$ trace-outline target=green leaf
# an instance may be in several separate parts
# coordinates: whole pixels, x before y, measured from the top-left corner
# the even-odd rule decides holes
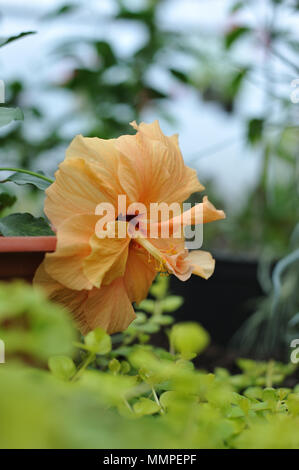
[[[116,64],[117,62],[115,55],[109,43],[105,41],[98,41],[94,43],[96,50],[102,61],[103,65],[105,69],[112,66]]]
[[[232,99],[235,98],[240,89],[243,82],[249,70],[249,68],[247,67],[243,67],[245,68],[240,69],[233,77],[231,82],[228,87],[228,91],[229,95]]]
[[[121,364],[120,373],[126,375],[124,374],[128,374],[131,368],[130,364],[126,361],[121,361]]]
[[[287,405],[289,410],[293,415],[298,416],[299,414],[299,393],[291,393],[288,397],[287,401]]]
[[[137,325],[144,324],[147,320],[147,315],[143,312],[140,312],[136,313],[136,318],[133,322],[134,326],[135,325],[139,324]]]
[[[278,400],[277,394],[275,389],[273,388],[265,388],[262,393],[262,401],[267,403],[272,410],[274,411],[275,408]]]
[[[38,359],[38,363],[48,361],[50,357],[63,355],[68,356],[72,355],[74,348],[73,343],[77,336],[70,314],[60,306],[45,299],[44,295],[41,291],[34,289],[23,281],[19,280],[9,283],[0,283],[0,337],[5,343],[6,354],[18,354],[20,359],[25,361],[29,358],[33,358]]]
[[[28,32],[23,32],[17,35],[6,38],[1,38],[0,41],[0,47],[2,47],[14,41],[22,38],[29,35],[36,34],[36,32],[34,31],[26,31]]]
[[[0,127],[2,127],[10,123],[15,120],[23,120],[24,118],[23,113],[20,108],[12,108],[0,107]]]
[[[150,100],[153,99],[162,99],[167,98],[168,95],[157,89],[150,87],[146,87],[144,88],[145,96],[147,96]]]
[[[166,298],[161,302],[163,311],[170,312],[176,311],[177,310],[181,307],[184,302],[184,301],[183,297],[179,296],[177,296],[171,295],[173,296],[169,296]]]
[[[230,11],[232,13],[234,13],[238,11],[244,7],[244,1],[238,1],[236,2],[231,6]]]
[[[154,300],[149,299],[145,299],[138,304],[138,308],[145,311],[149,313],[151,313],[153,312],[155,307],[155,303]]]
[[[170,407],[174,406],[180,401],[181,397],[178,392],[174,391],[167,391],[163,393],[162,393],[159,400],[161,404],[164,409],[168,409]]]
[[[136,325],[136,329],[141,332],[151,334],[155,333],[159,331],[159,325],[154,323],[149,322],[141,325]]]
[[[70,357],[66,356],[55,356],[50,358],[49,357],[48,365],[50,370],[56,378],[67,381],[68,380],[74,375],[76,371],[76,367],[73,361]]]
[[[190,322],[191,323],[179,323],[174,325],[170,333],[170,341],[174,349],[181,354],[183,358],[188,360],[193,358],[203,350],[205,349],[208,344],[210,339],[208,333],[199,324]]]
[[[248,122],[247,135],[248,142],[254,145],[260,141],[262,137],[264,124],[264,120],[260,118],[253,118]]]
[[[247,387],[249,388],[245,389],[244,394],[247,398],[252,399],[257,399],[261,400],[263,395],[263,390],[261,387],[253,386],[251,387]]]
[[[78,5],[68,4],[66,4],[43,16],[42,20],[47,20],[54,19],[62,15],[72,13],[78,9]]]
[[[239,27],[237,27],[231,30],[226,34],[224,39],[225,41],[225,48],[228,49],[239,39],[251,31],[251,29],[247,27],[241,26]]]
[[[19,172],[15,172],[6,179],[0,182],[3,182],[1,183],[8,182],[12,182],[18,185],[24,185],[29,184],[34,186],[37,188],[42,190],[46,190],[52,183],[48,181],[39,178],[33,175],[28,174]],[[40,171],[36,172],[41,175],[45,176],[44,172]]]
[[[169,277],[158,275],[154,283],[151,287],[150,290],[151,295],[158,299],[163,299],[166,295],[168,290],[169,284]]]
[[[37,218],[28,213],[14,213],[0,219],[0,233],[4,236],[8,237],[17,236],[53,236],[54,234],[49,225],[44,218],[41,217]]]
[[[111,339],[109,335],[102,329],[98,327],[94,330],[90,332],[85,336],[84,340],[85,344],[89,351],[94,353],[97,354],[106,354],[110,352],[112,347],[111,343]]]
[[[116,374],[120,371],[121,365],[119,361],[115,358],[114,358],[109,362],[108,366],[109,370],[114,374]]]
[[[173,76],[180,81],[186,84],[190,82],[189,81],[188,75],[176,69],[171,68],[170,71]]]
[[[152,315],[151,321],[160,325],[169,325],[173,323],[174,322],[174,318],[172,316],[168,315],[154,315],[153,317]]]
[[[1,192],[3,193],[0,193],[0,211],[8,207],[10,207],[15,203],[17,199],[16,196],[10,194],[5,192]]]
[[[140,416],[149,415],[155,414],[156,413],[160,411],[160,408],[156,402],[147,398],[141,397],[133,406],[133,408],[136,414]]]

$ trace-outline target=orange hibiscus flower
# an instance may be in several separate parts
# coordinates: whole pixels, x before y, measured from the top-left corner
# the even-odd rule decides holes
[[[48,253],[35,275],[34,283],[44,288],[50,298],[64,305],[71,311],[83,335],[101,325],[109,334],[125,330],[135,317],[132,302],[138,303],[145,298],[157,272],[167,272],[175,275],[182,280],[188,279],[192,273],[207,279],[213,273],[215,261],[208,252],[198,250],[189,252],[185,248],[183,226],[196,223],[196,216],[200,211],[203,223],[225,218],[223,211],[216,210],[206,197],[198,204],[188,211],[188,219],[185,214],[154,222],[149,221],[139,214],[140,235],[130,233],[132,216],[129,206],[137,202],[149,210],[151,203],[181,204],[194,192],[203,190],[195,171],[185,166],[179,147],[177,135],[168,137],[163,134],[157,120],[151,124],[132,124],[137,131],[136,135],[127,135],[108,140],[76,136],[67,150],[65,160],[60,164],[55,181],[46,191],[45,212],[57,231],[57,245],[55,253]],[[105,225],[107,231],[106,236],[101,236],[96,228],[99,221],[103,220],[97,209],[100,203],[110,204],[116,210],[115,215]],[[145,236],[144,228],[155,225],[158,230],[158,237]],[[126,195],[126,206],[120,214],[118,207],[118,195]],[[109,235],[109,230],[119,231],[129,227],[123,237]],[[170,230],[167,238],[160,236],[164,226]]]

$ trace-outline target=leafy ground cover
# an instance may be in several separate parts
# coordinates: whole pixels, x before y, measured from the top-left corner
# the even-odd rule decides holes
[[[0,448],[228,448],[297,448],[299,444],[299,386],[288,388],[283,386],[286,377],[294,372],[295,365],[275,362],[257,362],[247,359],[237,359],[240,374],[231,375],[225,368],[216,368],[213,373],[195,368],[194,361],[208,345],[209,337],[206,331],[196,323],[173,323],[172,314],[183,301],[180,297],[168,295],[168,279],[160,276],[152,287],[152,298],[140,303],[136,319],[125,332],[111,337],[99,328],[80,339],[66,311],[45,299],[42,294],[20,282],[0,285],[0,335],[6,346],[6,363],[0,365]],[[151,345],[151,335],[161,330],[167,334],[169,349]]]

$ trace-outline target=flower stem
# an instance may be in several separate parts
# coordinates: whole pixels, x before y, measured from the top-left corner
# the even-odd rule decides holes
[[[29,174],[30,175],[51,183],[52,183],[55,181],[43,175],[39,173],[38,173],[28,170],[16,168],[8,168],[2,167],[1,169],[0,167],[0,171],[13,171],[21,173]]]

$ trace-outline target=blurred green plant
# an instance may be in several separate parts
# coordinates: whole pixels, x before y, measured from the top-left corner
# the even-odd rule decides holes
[[[268,262],[266,272],[261,273],[260,280],[266,294],[264,298],[258,301],[258,306],[256,311],[246,322],[242,328],[237,334],[234,342],[242,352],[247,354],[253,352],[260,356],[279,355],[287,358],[290,354],[290,345],[293,340],[299,338],[299,296],[298,292],[299,278],[299,225],[297,224],[292,234],[290,241],[289,253],[274,265],[274,269],[270,259]]]
[[[46,154],[62,154],[71,137],[67,132],[65,123],[69,124],[80,115],[84,135],[108,138],[131,131],[128,122],[140,119],[149,108],[165,116],[164,103],[172,97],[172,90],[160,87],[151,80],[152,72],[156,69],[180,83],[198,92],[199,99],[215,103],[225,112],[234,113],[244,123],[242,134],[224,143],[213,143],[212,153],[239,141],[260,155],[261,163],[258,181],[236,214],[230,212],[229,223],[224,223],[222,233],[213,233],[213,227],[208,227],[210,246],[232,252],[249,252],[258,256],[266,249],[278,258],[287,253],[289,237],[298,218],[298,119],[295,105],[291,100],[291,81],[298,76],[298,67],[293,59],[298,50],[298,39],[280,23],[280,17],[285,13],[298,14],[298,4],[267,0],[262,14],[257,0],[251,2],[230,0],[226,2],[228,12],[225,27],[222,31],[187,30],[180,32],[164,28],[159,13],[164,0],[147,0],[134,7],[126,0],[114,0],[115,8],[108,20],[115,27],[128,24],[144,32],[144,37],[131,55],[121,54],[110,39],[94,35],[62,39],[49,57],[54,64],[69,62],[73,67],[60,82],[46,83],[44,90],[50,93],[60,91],[71,98],[72,107],[61,119],[49,120],[46,112],[41,105],[30,105],[23,99],[30,85],[16,79],[7,84],[7,105],[23,108],[27,126],[10,125],[2,132],[0,157],[13,166],[35,170],[37,160],[42,163]],[[47,25],[61,18],[65,21],[87,10],[84,2],[74,3],[70,1],[50,11],[40,20]],[[252,113],[250,109],[239,111],[239,100],[249,83],[264,94],[259,113]],[[41,136],[28,136],[28,129],[44,124]],[[48,171],[53,172],[58,162],[47,158]],[[264,58],[263,62],[256,60],[256,51]],[[101,22],[102,16],[94,11],[94,17]],[[176,60],[180,55],[184,55],[184,61]],[[29,32],[10,39],[26,36]],[[280,64],[279,72],[274,61]],[[6,213],[12,210],[8,204]],[[11,42],[8,38],[2,44]],[[82,48],[85,52],[83,61]],[[196,155],[193,164],[197,162]]]
[[[282,2],[274,0],[267,0],[262,13],[258,1],[227,1],[228,11],[225,28],[221,33],[201,31],[196,46],[192,40],[192,52],[196,63],[189,71],[189,84],[199,91],[203,100],[212,101],[227,113],[234,113],[243,123],[243,132],[238,136],[211,148],[211,154],[227,147],[238,141],[260,155],[260,173],[257,181],[245,201],[235,214],[230,212],[229,224],[223,225],[223,232],[220,238],[216,234],[211,243],[220,250],[224,245],[229,252],[251,253],[258,256],[265,250],[278,258],[288,252],[289,239],[294,226],[299,220],[298,152],[299,146],[297,103],[291,99],[291,82],[299,76],[296,61],[291,59],[298,53],[298,39],[291,29],[287,30],[280,20],[282,14],[288,14],[298,18],[298,2]],[[248,90],[248,85],[254,86],[263,97],[259,112],[252,113],[249,100],[243,104],[242,115],[239,110],[239,97]],[[265,59],[257,60],[258,51]],[[196,163],[195,155],[192,163]]]
[[[72,58],[73,68],[65,79],[61,79],[59,83],[49,83],[45,86],[48,92],[59,90],[72,97],[74,108],[65,114],[61,120],[47,121],[47,131],[39,138],[32,138],[28,136],[25,129],[19,126],[10,127],[1,138],[1,152],[7,160],[7,155],[11,155],[12,162],[23,168],[34,168],[36,159],[50,150],[59,152],[63,151],[70,139],[63,129],[65,122],[71,122],[75,116],[80,116],[85,135],[113,138],[117,135],[133,131],[128,123],[133,120],[139,120],[143,111],[154,106],[163,113],[160,104],[172,94],[153,84],[150,75],[153,67],[159,66],[167,73],[173,74],[173,70],[164,60],[167,55],[172,54],[183,40],[183,34],[167,31],[161,26],[157,13],[164,0],[145,0],[140,7],[132,8],[123,0],[114,0],[115,12],[109,20],[116,26],[125,23],[144,31],[144,39],[133,53],[125,56],[117,51],[109,39],[100,39],[96,36],[87,38],[81,37],[63,39],[51,54],[51,59],[57,63]],[[15,80],[7,84],[7,104],[21,104],[29,127],[41,122],[46,122],[47,117],[41,106],[24,105],[22,98],[28,88],[27,84],[19,80]],[[70,15],[84,12],[87,4],[70,2],[42,17],[43,22],[55,21],[62,15],[66,21]],[[80,48],[84,47],[87,52],[87,61],[81,61]],[[101,15],[95,11],[94,18],[98,17],[98,22],[102,21]],[[182,74],[179,68],[175,73]]]
[[[0,448],[248,448],[298,448],[299,387],[292,389],[281,386],[286,376],[294,372],[296,366],[273,362],[260,362],[244,359],[238,361],[239,375],[231,375],[227,370],[218,368],[212,373],[196,370],[191,359],[202,351],[208,340],[208,334],[197,324],[181,323],[172,326],[168,314],[177,309],[182,300],[168,295],[167,278],[159,277],[151,290],[152,297],[143,306],[147,320],[140,323],[136,318],[134,341],[132,341],[132,331],[110,337],[99,328],[89,334],[79,343],[66,311],[44,299],[42,294],[21,283],[0,285],[0,337],[6,341],[6,364],[0,365]],[[155,346],[143,337],[152,333],[137,329],[142,325],[152,324],[155,317],[160,319],[166,316],[167,322],[158,322],[159,328],[165,323],[170,341],[170,351]],[[74,354],[72,344],[76,345],[79,352]],[[44,364],[48,358],[48,369]]]
[[[4,218],[7,210],[13,206],[17,200],[16,195],[12,195],[6,186],[3,186],[4,190],[1,189],[0,198],[0,212],[1,216],[0,223],[0,236],[50,235],[54,234],[44,218],[36,218],[29,214],[11,214]],[[45,176],[43,172],[34,173],[28,170],[24,170],[11,168],[0,168],[0,171],[16,171],[5,179],[0,182],[0,183],[13,182],[18,185],[25,185],[29,184],[30,186],[45,190],[52,181]],[[8,107],[0,106],[0,129],[15,121],[22,121],[24,117],[23,111],[18,107]],[[29,35],[36,34],[32,31],[24,32],[17,35],[0,39],[0,48]]]

